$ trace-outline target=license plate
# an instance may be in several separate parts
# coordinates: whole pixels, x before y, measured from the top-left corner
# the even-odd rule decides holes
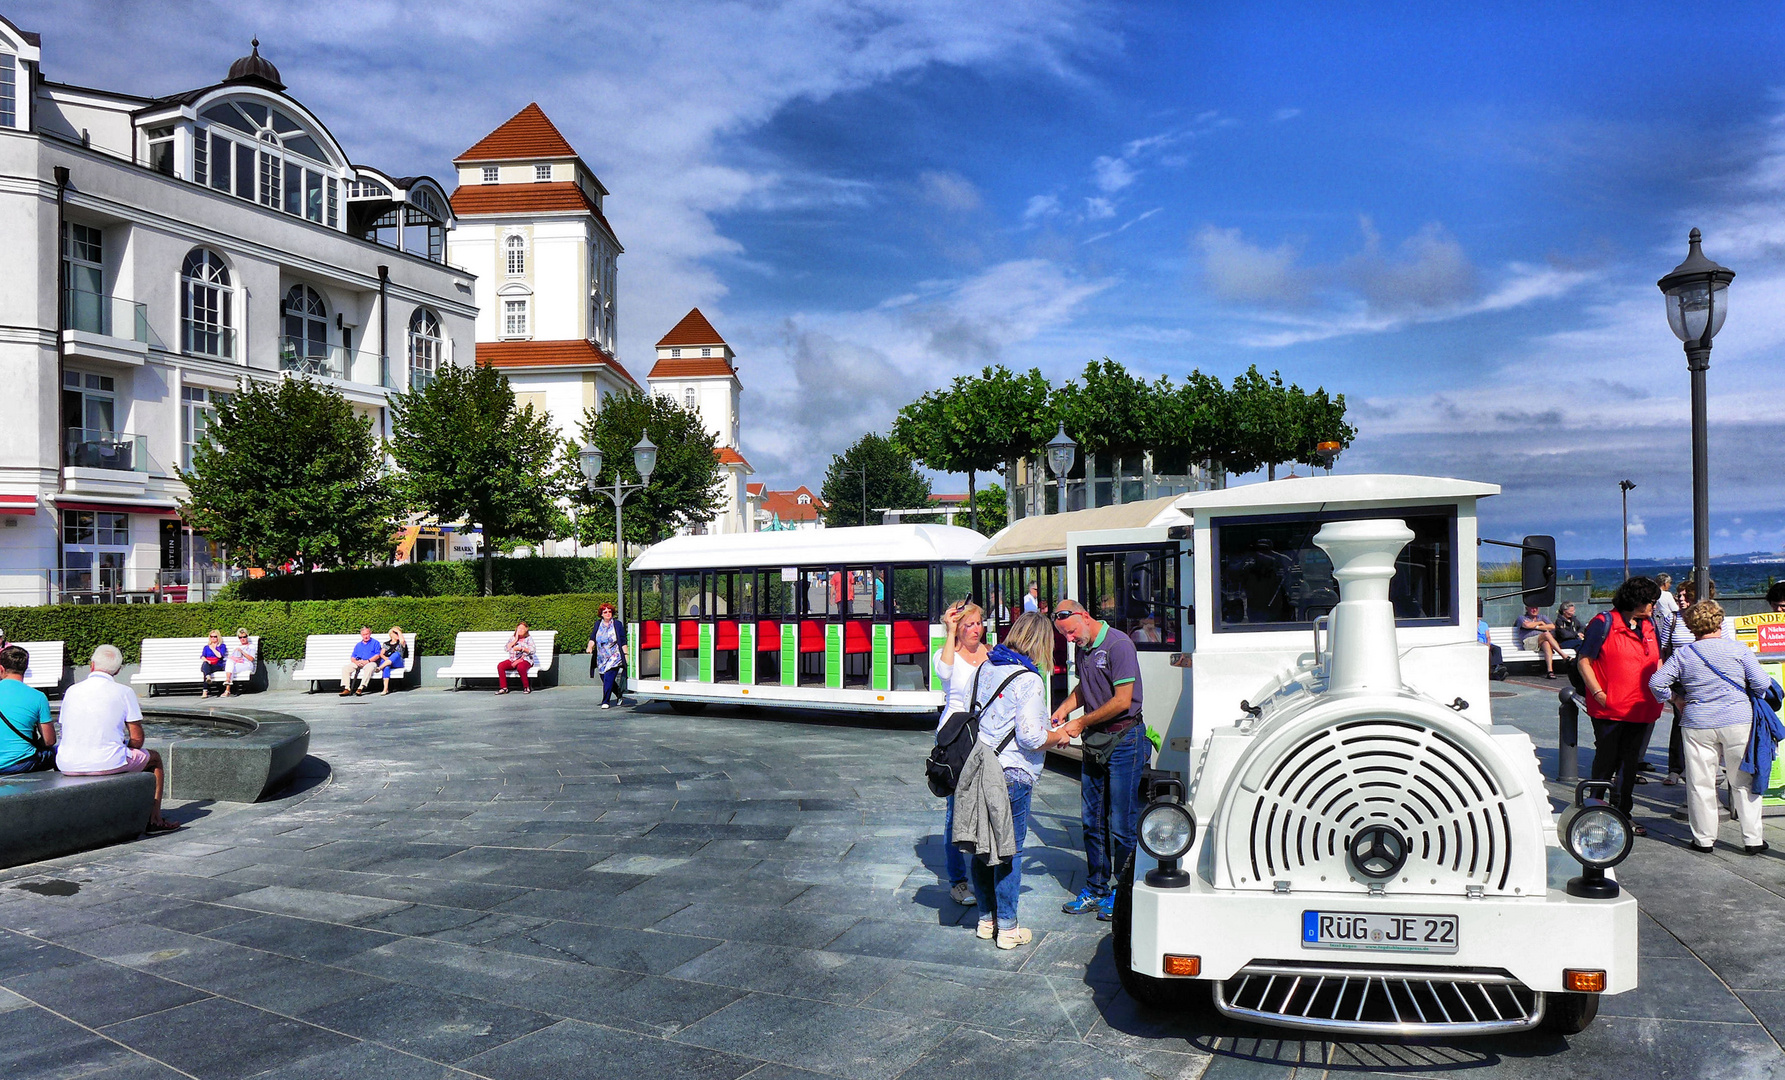
[[[1307,948],[1332,949],[1363,949],[1389,951],[1432,953],[1454,953],[1458,951],[1459,919],[1456,915],[1352,912],[1306,910],[1303,917],[1302,947]]]

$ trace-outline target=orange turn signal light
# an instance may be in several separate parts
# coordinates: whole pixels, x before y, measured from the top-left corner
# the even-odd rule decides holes
[[[1193,977],[1200,974],[1200,956],[1165,954],[1163,958],[1163,969],[1165,974],[1171,976],[1184,976]]]
[[[1564,969],[1564,984],[1567,990],[1574,992],[1585,992],[1596,993],[1603,992],[1606,987],[1606,974],[1605,970]]]

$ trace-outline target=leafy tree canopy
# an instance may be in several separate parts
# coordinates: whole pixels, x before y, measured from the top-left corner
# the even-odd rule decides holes
[[[879,524],[879,518],[872,511],[882,508],[913,508],[927,505],[930,489],[929,481],[916,469],[912,456],[890,439],[875,433],[867,433],[842,454],[833,456],[822,490],[822,497],[828,505],[824,513],[826,527],[860,526],[864,520],[864,468],[866,500],[865,520],[870,524]]]
[[[341,392],[306,379],[289,378],[270,383],[245,383],[237,394],[219,402],[205,439],[195,449],[192,469],[178,474],[190,493],[180,510],[195,529],[226,548],[234,565],[273,568],[294,561],[303,566],[350,566],[387,558],[392,551],[399,508],[367,416],[356,414]]]
[[[559,438],[548,417],[527,406],[517,410],[513,391],[503,373],[487,366],[447,366],[428,385],[391,397],[394,433],[389,449],[402,470],[401,481],[412,502],[446,522],[463,518],[481,526],[484,536],[484,578],[486,595],[493,586],[493,550],[506,541],[544,542],[563,522],[555,503],[563,487]]]
[[[711,519],[724,504],[723,471],[715,456],[715,438],[697,415],[668,397],[631,392],[605,396],[599,409],[586,409],[579,424],[581,439],[602,449],[603,463],[598,485],[611,487],[617,477],[629,485],[639,482],[632,449],[646,432],[659,451],[649,485],[627,498],[621,516],[628,542],[653,543],[684,527]],[[611,541],[615,534],[615,508],[609,497],[588,491],[576,461],[582,444],[569,442],[564,446],[580,542]]]
[[[1008,513],[1006,492],[1002,486],[994,483],[980,489],[979,494],[981,505],[978,515],[977,531],[989,537],[1006,526],[1008,522]]]

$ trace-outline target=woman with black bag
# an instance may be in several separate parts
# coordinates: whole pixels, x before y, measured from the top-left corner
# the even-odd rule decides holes
[[[1754,698],[1765,695],[1773,684],[1747,646],[1723,636],[1724,611],[1716,601],[1708,599],[1688,606],[1681,617],[1695,640],[1681,643],[1649,680],[1649,690],[1658,702],[1672,700],[1679,706],[1686,770],[1688,820],[1693,837],[1691,848],[1702,853],[1712,851],[1720,818],[1716,790],[1717,766],[1722,763],[1729,780],[1732,809],[1743,833],[1744,854],[1753,856],[1769,850],[1763,832],[1759,794],[1755,777],[1740,768],[1753,730]]]

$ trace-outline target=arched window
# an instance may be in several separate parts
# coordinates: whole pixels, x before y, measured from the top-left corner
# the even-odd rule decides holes
[[[183,352],[229,358],[234,356],[231,279],[228,268],[220,256],[204,248],[194,248],[185,259],[181,273],[181,304],[182,348]]]
[[[313,288],[300,284],[292,287],[285,296],[282,307],[283,321],[283,336],[281,342],[281,366],[285,369],[311,375],[342,376],[339,365],[332,363],[327,338],[328,328],[326,306],[320,294]]]
[[[694,388],[690,387],[685,389],[684,394],[684,405],[687,410],[694,410],[696,407],[696,392]]]
[[[194,131],[192,179],[252,202],[334,228],[338,226],[338,165],[314,132],[279,108],[249,98],[219,101],[204,110]]]
[[[526,252],[524,238],[519,235],[510,235],[505,240],[507,274],[511,276],[519,276],[525,273]]]
[[[432,382],[437,372],[442,353],[442,337],[438,317],[432,312],[424,308],[416,308],[409,322],[409,385],[411,390],[422,389]]]

